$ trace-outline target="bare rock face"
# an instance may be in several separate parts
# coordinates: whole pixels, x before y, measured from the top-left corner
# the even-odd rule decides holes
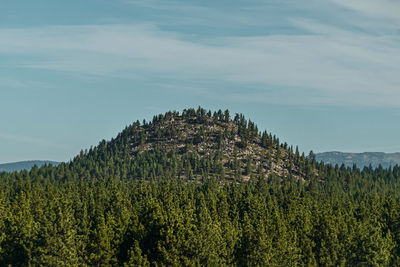
[[[266,132],[260,133],[254,123],[245,119],[243,115],[236,114],[232,120],[228,111],[223,112],[220,110],[212,115],[210,111],[199,108],[197,111],[193,109],[184,110],[182,114],[175,112],[169,112],[154,117],[152,122],[137,122],[128,127],[117,137],[126,140],[118,142],[126,145],[133,160],[144,153],[154,153],[158,151],[166,154],[170,157],[179,157],[195,163],[207,161],[218,167],[210,168],[209,173],[215,175],[223,175],[227,180],[232,179],[246,181],[253,177],[266,178],[273,174],[281,178],[290,176],[296,179],[305,179],[306,175],[305,171],[301,168],[299,163],[304,160],[304,155],[300,156],[298,152],[294,153],[292,148],[279,143],[279,139]],[[192,173],[194,177],[202,177],[200,171]]]

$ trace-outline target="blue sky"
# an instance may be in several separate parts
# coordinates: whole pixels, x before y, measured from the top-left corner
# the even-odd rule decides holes
[[[260,129],[266,129],[290,144],[299,145],[301,150],[318,152],[334,150],[359,152],[368,151],[400,152],[400,71],[400,2],[395,0],[220,0],[216,1],[122,0],[68,0],[2,0],[0,6],[0,162],[34,159],[69,160],[82,149],[95,145],[102,139],[110,139],[128,124],[166,111],[201,106],[212,110],[229,108],[232,112],[243,113],[258,124]]]

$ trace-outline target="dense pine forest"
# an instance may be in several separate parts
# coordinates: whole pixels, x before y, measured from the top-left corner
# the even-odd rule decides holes
[[[259,131],[256,125],[239,114],[231,115],[228,110],[213,112],[199,108],[185,110],[181,113],[175,111],[156,116],[149,122],[135,122],[110,141],[101,141],[98,146],[83,151],[70,162],[55,166],[48,165],[26,171],[0,174],[0,266],[247,266],[400,266],[400,167],[396,165],[387,169],[367,167],[363,168],[326,165],[317,161],[312,152],[307,156],[270,133]]]

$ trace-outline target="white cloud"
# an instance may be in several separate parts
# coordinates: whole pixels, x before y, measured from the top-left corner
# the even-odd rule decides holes
[[[232,93],[231,98],[245,101],[286,102],[294,103],[311,104],[399,106],[400,90],[399,66],[400,58],[399,38],[391,36],[369,34],[309,19],[292,18],[290,22],[292,26],[307,32],[309,34],[274,35],[239,37],[235,36],[214,38],[208,42],[201,42],[189,38],[181,33],[162,30],[153,24],[140,24],[76,26],[60,26],[23,29],[0,29],[0,53],[10,58],[15,67],[74,72],[99,75],[149,80],[155,77],[168,76],[172,82],[185,80],[198,81],[215,81],[215,84],[238,84],[245,88],[256,85],[260,88],[268,88],[268,92],[255,97],[244,88],[242,94]],[[339,5],[359,11],[369,16],[373,15],[375,4],[368,2],[364,5],[359,1],[350,1],[332,0]],[[24,62],[12,61],[13,55],[26,56]],[[384,17],[386,10],[377,6],[377,14]],[[390,6],[391,1],[385,0],[386,7]],[[352,21],[356,24],[360,22],[356,18]],[[38,59],[28,60],[33,55]],[[393,10],[397,9],[397,4],[393,4]],[[395,17],[390,11],[389,16]]]
[[[400,22],[400,1],[396,0],[330,0],[337,4],[356,11],[360,13],[361,15],[365,15],[371,17],[376,17],[382,19],[392,19]]]

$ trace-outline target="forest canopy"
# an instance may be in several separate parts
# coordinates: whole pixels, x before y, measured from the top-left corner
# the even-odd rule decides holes
[[[55,166],[47,165],[27,171],[0,174],[0,265],[25,266],[29,265],[64,266],[299,266],[395,266],[400,264],[400,213],[399,188],[400,166],[394,166],[387,169],[367,167],[363,168],[326,165],[316,161],[312,153],[307,157],[268,132],[259,132],[257,126],[240,114],[233,115],[228,111],[211,112],[201,108],[185,110],[181,115],[175,111],[156,116],[151,122],[135,122],[110,141],[101,141],[98,146],[83,151],[70,162]]]

